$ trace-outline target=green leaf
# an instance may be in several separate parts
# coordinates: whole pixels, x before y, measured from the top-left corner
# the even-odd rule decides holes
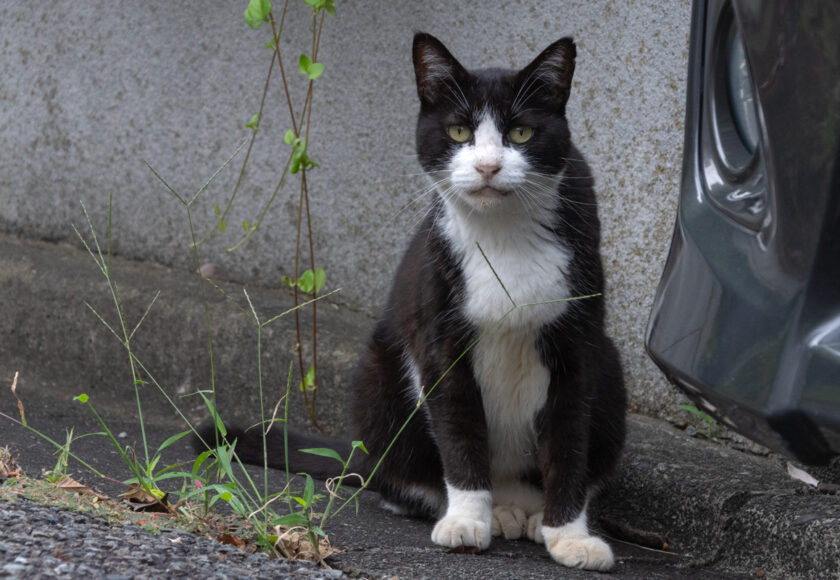
[[[290,145],[294,142],[295,138],[295,134],[293,130],[289,129],[285,134],[284,138],[284,142],[289,145]]]
[[[311,64],[308,70],[308,75],[311,80],[315,80],[323,74],[325,68],[323,64],[315,62]]]
[[[293,513],[275,518],[271,522],[272,525],[295,527],[307,527],[310,521],[301,513]]]
[[[326,274],[324,270],[320,268],[316,268],[314,274],[314,288],[316,293],[320,293],[321,289],[324,287],[326,279]]]
[[[170,437],[159,446],[158,451],[161,451],[180,439],[192,432],[191,430],[186,430],[176,434]]]
[[[304,74],[308,76],[310,80],[314,80],[320,76],[324,70],[324,65],[320,63],[313,63],[311,59],[306,54],[302,54],[299,59],[299,70]]]
[[[310,529],[313,533],[317,535],[317,536],[326,537],[326,535],[324,531],[319,526],[315,525],[312,525]]]
[[[251,118],[249,122],[244,125],[248,128],[254,129],[254,130],[258,129],[259,124],[260,120],[260,115],[258,114],[254,114]]]
[[[258,29],[262,23],[268,21],[268,15],[271,10],[271,4],[270,0],[250,0],[248,5],[243,15],[246,22],[252,29]]]
[[[693,405],[678,405],[678,408],[694,415],[704,421],[707,426],[707,435],[711,436],[711,432],[716,426],[716,420],[712,416]]]
[[[309,158],[306,153],[306,139],[295,139],[293,143],[293,153],[290,162],[290,173],[294,174],[298,172],[301,168],[306,169],[310,167],[317,167],[318,165]]]
[[[335,16],[335,4],[334,0],[304,0],[305,3],[310,6],[314,9],[316,14],[322,9],[325,9],[330,15]]]
[[[369,454],[368,450],[367,450],[362,441],[353,441],[351,444],[352,448],[357,449],[355,448],[361,449],[364,453]]]
[[[214,449],[209,449],[199,454],[195,461],[193,465],[192,472],[192,478],[196,479],[201,468],[204,463],[210,456],[214,454]]]
[[[335,450],[327,448],[309,448],[307,449],[299,449],[300,452],[306,453],[323,457],[332,458],[338,461],[343,465],[345,465],[344,461],[341,457]]]
[[[301,382],[300,387],[301,392],[306,391],[310,391],[314,390],[315,386],[315,371],[314,366],[310,365],[306,374]]]
[[[280,281],[284,284],[288,285],[289,287],[293,287],[297,284],[288,276],[282,276]]]
[[[306,506],[311,507],[313,503],[314,493],[314,483],[312,477],[308,474],[304,474],[306,479],[304,490],[303,498]]]
[[[315,285],[315,276],[311,270],[306,270],[299,278],[297,282],[298,287],[305,293],[311,293]]]
[[[220,208],[218,204],[216,204],[214,208],[214,215],[219,216],[221,212]]]
[[[151,474],[153,473],[156,466],[160,460],[160,456],[158,453],[151,461],[148,465],[146,469],[147,474]]]
[[[242,226],[245,231],[248,231],[250,227],[248,220],[244,220]]]
[[[299,60],[299,69],[302,74],[308,75],[309,68],[312,64],[311,59],[305,54],[301,54]]]
[[[198,391],[198,393],[202,398],[212,417],[217,431],[220,433],[221,437],[225,437],[227,435],[227,431],[222,420],[215,407],[212,401],[205,395],[205,391]]]
[[[226,231],[227,223],[225,220],[220,220],[219,225],[219,231],[223,233]]]
[[[231,466],[231,458],[225,445],[217,447],[215,451],[216,456],[223,473],[229,478],[233,478],[234,476]]]
[[[87,403],[89,399],[88,395],[83,393],[73,398],[75,400],[81,403]]]

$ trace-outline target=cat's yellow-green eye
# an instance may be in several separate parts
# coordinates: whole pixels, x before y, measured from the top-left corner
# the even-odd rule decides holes
[[[448,134],[455,142],[462,143],[468,140],[471,136],[472,132],[468,127],[461,125],[453,125],[448,128]]]
[[[512,142],[516,144],[522,144],[528,141],[533,135],[533,129],[530,127],[521,126],[517,126],[510,130],[509,137]]]

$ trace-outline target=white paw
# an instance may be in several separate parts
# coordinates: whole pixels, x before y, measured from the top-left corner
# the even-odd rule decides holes
[[[528,519],[524,511],[518,507],[514,506],[494,506],[493,510],[492,531],[492,536],[497,536],[501,535],[507,539],[519,539],[527,527]]]
[[[474,546],[482,550],[490,546],[491,536],[491,527],[490,522],[481,520],[461,517],[457,515],[448,515],[437,522],[432,533],[432,541],[436,543],[447,547]]]
[[[532,514],[528,519],[526,531],[527,537],[536,543],[541,544],[545,542],[542,534],[542,528],[543,512]]]
[[[612,551],[608,544],[599,538],[592,536],[583,536],[581,537],[565,537],[549,538],[546,543],[549,552],[554,560],[565,566],[590,570],[605,571],[611,569],[615,563]]]

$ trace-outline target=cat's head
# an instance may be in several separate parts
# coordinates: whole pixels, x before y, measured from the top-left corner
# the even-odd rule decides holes
[[[576,45],[570,38],[564,38],[552,44],[522,70],[487,69],[467,71],[451,54],[441,42],[429,34],[419,33],[414,36],[413,57],[418,93],[421,103],[416,135],[417,156],[440,194],[448,203],[455,203],[472,210],[487,211],[504,208],[513,204],[547,207],[552,199],[570,147],[570,139],[565,113],[575,65]]]

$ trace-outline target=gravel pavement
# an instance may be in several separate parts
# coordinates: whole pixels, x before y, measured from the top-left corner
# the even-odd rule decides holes
[[[112,525],[99,518],[42,505],[26,500],[0,503],[0,577],[35,579],[40,578],[83,578],[117,580],[141,578],[188,578],[219,579],[253,578],[332,579],[348,577],[339,570],[324,570],[309,562],[272,559],[263,554],[248,554],[235,547],[175,530],[168,530],[159,535],[154,535],[136,526]]]

